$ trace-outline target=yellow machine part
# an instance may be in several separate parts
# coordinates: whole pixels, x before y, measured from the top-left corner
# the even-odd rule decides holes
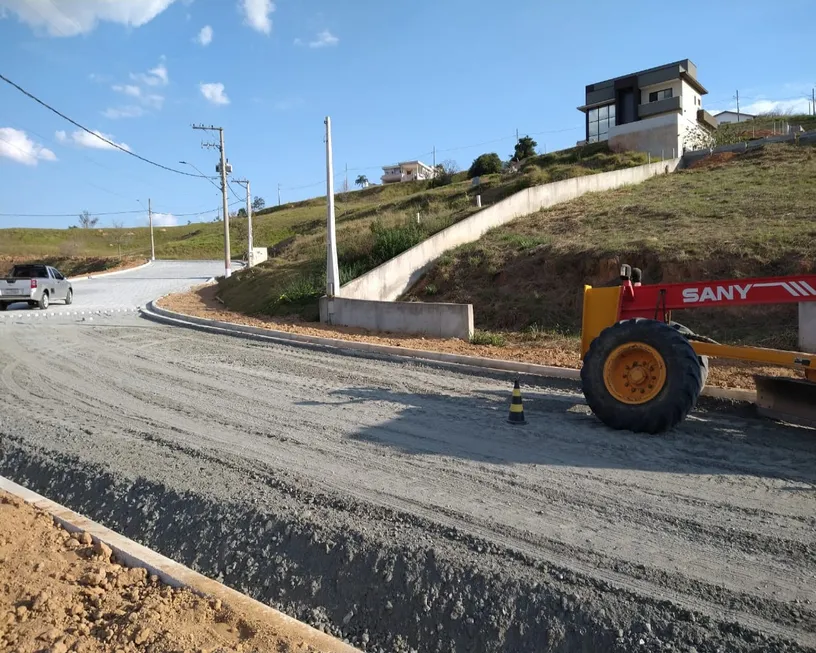
[[[615,324],[618,320],[619,308],[622,288],[618,286],[595,288],[585,284],[584,289],[582,323],[581,357],[583,358],[588,350],[591,343],[604,329]]]
[[[737,346],[691,341],[692,346],[698,355],[732,359],[787,367],[803,371],[808,381],[816,381],[816,354],[754,347]],[[594,339],[606,328],[616,323],[618,319],[622,288],[618,286],[595,288],[585,284],[583,302],[581,356],[584,357]]]

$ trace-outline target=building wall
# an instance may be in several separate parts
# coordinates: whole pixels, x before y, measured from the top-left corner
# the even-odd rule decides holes
[[[663,82],[646,86],[640,88],[640,104],[645,104],[649,103],[649,94],[656,91],[671,88],[673,96],[676,97],[681,95],[683,91],[680,78],[675,80]]]
[[[474,330],[473,308],[471,304],[377,301],[337,297],[330,299],[324,296],[319,301],[321,322],[335,325],[366,329],[380,332],[403,333],[438,338],[457,338],[467,341],[472,337]]]
[[[569,201],[586,193],[604,191],[630,184],[637,184],[653,176],[674,171],[680,162],[680,158],[631,168],[570,179],[525,189],[445,229],[405,252],[341,287],[340,296],[347,298],[393,301],[409,289],[438,257],[448,250],[477,240],[488,231],[513,220],[559,203]]]
[[[736,112],[726,112],[719,116],[716,116],[719,123],[730,123],[745,122],[753,119],[753,116],[747,116],[744,114],[740,114],[738,121]]]
[[[681,126],[681,122],[686,122],[679,113],[665,114],[623,125],[618,125],[610,129],[609,136],[609,146],[614,151],[637,151],[646,152],[657,158],[670,158],[679,156],[682,152],[682,138],[685,132],[685,126]]]
[[[684,80],[680,80],[682,99],[682,105],[683,115],[689,120],[696,123],[696,118],[698,109],[702,108],[702,101],[699,105],[695,103],[695,98],[701,99],[701,97],[695,89]]]

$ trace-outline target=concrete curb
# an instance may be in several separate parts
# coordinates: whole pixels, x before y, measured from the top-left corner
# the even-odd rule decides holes
[[[580,382],[580,370],[498,359],[451,354],[339,339],[303,335],[269,329],[240,325],[187,315],[159,307],[154,300],[140,311],[146,318],[172,325],[190,328],[200,328],[217,333],[248,336],[256,339],[281,342],[285,344],[301,344],[364,352],[402,358],[416,359],[444,363],[474,369],[521,373],[548,378],[553,378]],[[756,403],[756,391],[706,386],[701,395],[717,399],[737,402]]]
[[[281,630],[327,653],[361,653],[359,650],[220,583],[204,576],[60,505],[0,475],[0,488],[49,514],[64,528],[70,532],[88,532],[95,541],[101,541],[108,545],[119,559],[128,567],[143,567],[160,578],[167,585],[186,588],[200,595],[221,599],[223,603],[273,627]]]
[[[471,367],[513,372],[576,381],[580,379],[580,371],[569,368],[562,368],[515,361],[452,354],[332,338],[294,334],[287,332],[235,324],[191,316],[160,308],[153,300],[141,311],[147,318],[159,318],[159,321],[180,326],[199,325],[218,332],[256,336],[267,340],[280,341],[286,344],[304,344],[339,349],[359,351],[405,358],[413,358]]]
[[[151,265],[154,262],[149,260],[147,262],[141,265],[121,270],[117,270],[110,272],[106,272],[96,273],[89,275],[68,278],[68,280],[74,283],[82,281],[86,281],[98,278],[111,276],[142,269]]]

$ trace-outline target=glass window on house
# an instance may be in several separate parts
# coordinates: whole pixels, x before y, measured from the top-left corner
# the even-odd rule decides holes
[[[591,109],[588,113],[588,143],[597,142],[607,140],[609,128],[615,125],[615,105],[613,104]]]
[[[649,93],[649,101],[650,103],[659,101],[664,99],[668,99],[673,97],[673,88],[665,89]]]

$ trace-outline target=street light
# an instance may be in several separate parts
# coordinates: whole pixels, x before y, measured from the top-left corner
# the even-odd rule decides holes
[[[153,226],[152,213],[152,207],[151,200],[149,197],[148,202],[148,207],[144,207],[144,205],[140,199],[135,200],[143,207],[147,209],[149,218],[149,222],[151,245],[151,261],[155,261],[155,246]]]

